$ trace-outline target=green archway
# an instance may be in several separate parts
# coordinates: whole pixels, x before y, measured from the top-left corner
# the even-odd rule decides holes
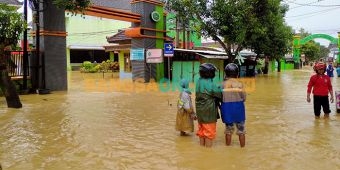
[[[338,32],[338,38],[335,38],[329,35],[325,34],[313,34],[306,37],[302,39],[300,39],[300,36],[294,36],[293,45],[293,56],[296,67],[294,68],[299,68],[300,64],[300,50],[301,46],[310,41],[317,38],[320,38],[328,40],[333,44],[337,44],[339,50],[340,52],[340,32]],[[340,63],[340,53],[338,53],[337,59],[337,63]]]

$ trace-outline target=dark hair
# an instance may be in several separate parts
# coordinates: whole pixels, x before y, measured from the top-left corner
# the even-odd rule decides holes
[[[239,73],[239,69],[237,65],[234,63],[230,63],[228,64],[227,64],[224,70],[225,71],[225,75],[226,77],[230,77],[234,78],[238,77]]]
[[[215,71],[217,70],[215,66],[213,64],[209,63],[204,63],[200,65],[199,69],[199,73],[201,78],[214,78],[215,76]]]

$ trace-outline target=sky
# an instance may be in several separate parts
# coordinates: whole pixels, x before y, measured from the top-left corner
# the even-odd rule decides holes
[[[291,26],[297,32],[302,28],[308,32],[313,34],[316,33],[321,33],[330,35],[337,38],[337,32],[340,32],[340,0],[284,0],[283,2],[289,5],[289,10],[286,14],[285,18],[287,25]],[[330,41],[326,40],[320,39],[315,39],[315,41],[320,43],[321,45],[328,46]],[[28,10],[28,21],[32,21],[32,14],[30,10]],[[23,8],[20,8],[19,11],[23,11]],[[18,0],[22,2],[24,0]]]
[[[287,25],[291,26],[294,30],[298,31],[302,28],[308,32],[313,34],[317,33],[321,33],[330,35],[337,38],[337,32],[340,32],[340,0],[284,0],[284,4],[285,3],[289,5],[289,10],[286,14],[285,18]],[[314,40],[322,45],[329,46],[329,40],[318,39]]]
[[[30,10],[29,3],[28,4],[28,14],[27,12],[28,16],[28,22],[32,21],[32,11]],[[24,9],[22,4],[22,7],[18,9],[18,13],[19,12],[23,13]],[[22,2],[23,5],[23,1],[25,0],[19,0],[17,1]]]

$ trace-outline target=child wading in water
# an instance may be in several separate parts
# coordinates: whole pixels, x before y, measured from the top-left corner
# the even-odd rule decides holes
[[[216,124],[218,117],[218,109],[216,101],[220,101],[222,96],[221,89],[212,81],[215,76],[216,67],[212,64],[208,63],[204,63],[200,65],[199,70],[200,77],[196,84],[196,96],[195,100],[196,104],[196,109],[198,124],[198,130],[196,134],[199,138],[201,146],[212,147],[213,143],[213,139],[215,139],[216,135]]]
[[[245,146],[245,108],[244,103],[246,99],[246,94],[242,83],[237,80],[239,73],[239,69],[237,65],[233,63],[229,63],[225,68],[225,80],[223,83],[223,101],[221,106],[221,110],[222,120],[225,124],[226,129],[225,130],[225,140],[227,146],[231,145],[232,137],[233,132],[234,134],[234,124],[237,129],[237,134],[239,137],[240,146],[243,147]]]
[[[194,130],[194,125],[193,120],[196,120],[196,115],[193,109],[193,107],[191,97],[191,93],[189,89],[189,83],[186,79],[182,79],[180,82],[181,91],[179,97],[179,99],[177,105],[178,107],[176,119],[176,130],[179,131],[181,136],[185,136],[188,134],[185,132],[193,132]]]
[[[334,99],[333,92],[331,81],[329,76],[325,75],[326,68],[326,64],[322,62],[320,62],[315,64],[314,69],[316,73],[316,74],[311,76],[308,84],[307,93],[307,102],[310,102],[311,100],[310,96],[312,91],[313,95],[314,114],[316,119],[320,119],[321,107],[323,108],[324,116],[325,119],[329,118],[329,114],[330,112],[328,94],[329,93],[331,97],[330,98],[330,102],[331,100],[332,104]]]

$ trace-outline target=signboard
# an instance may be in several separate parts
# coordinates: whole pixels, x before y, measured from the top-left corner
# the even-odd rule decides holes
[[[161,17],[161,16],[158,11],[153,11],[151,14],[151,19],[156,22],[160,21]]]
[[[146,62],[149,63],[162,63],[163,61],[162,49],[148,49],[146,52]]]
[[[131,49],[130,52],[130,60],[144,60],[144,50],[145,52],[144,48],[134,48],[136,49]]]
[[[164,43],[164,56],[169,57],[173,57],[174,53],[174,47],[172,43]]]

